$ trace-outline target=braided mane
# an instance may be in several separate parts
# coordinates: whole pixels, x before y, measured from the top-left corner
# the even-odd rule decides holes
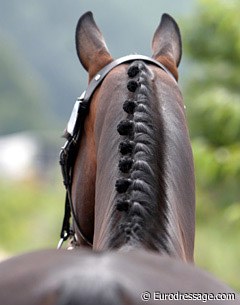
[[[127,83],[128,97],[126,101],[123,101],[123,110],[126,114],[126,118],[118,123],[117,130],[121,137],[121,141],[119,147],[119,177],[116,182],[116,189],[115,208],[114,213],[118,213],[121,219],[117,226],[113,223],[113,236],[110,242],[110,247],[117,248],[122,246],[143,246],[151,249],[168,251],[166,244],[167,235],[166,228],[167,219],[166,214],[167,205],[164,176],[165,160],[164,150],[165,144],[165,138],[163,122],[157,97],[155,95],[153,76],[151,71],[144,62],[139,60],[133,62],[129,67],[127,73]]]

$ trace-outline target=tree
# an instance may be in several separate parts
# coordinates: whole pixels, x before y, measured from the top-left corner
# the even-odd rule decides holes
[[[199,172],[201,184],[203,186],[211,182],[211,186],[216,185],[221,182],[234,181],[239,181],[240,177],[240,83],[239,79],[240,71],[240,32],[238,10],[239,6],[239,2],[234,0],[225,1],[221,0],[213,0],[211,1],[201,0],[199,13],[189,22],[185,39],[186,50],[191,59],[194,59],[192,73],[192,79],[189,83],[186,91],[189,116],[194,146],[198,146],[205,156],[200,160],[197,155],[196,165]],[[204,160],[209,163],[209,168],[205,177],[203,170]]]
[[[200,263],[239,289],[237,282],[237,275],[234,270],[237,266],[240,255],[240,249],[236,240],[239,236],[240,228],[240,191],[239,187],[240,177],[240,83],[239,79],[240,71],[240,38],[239,15],[239,0],[200,0],[196,14],[185,23],[184,40],[185,50],[190,59],[191,75],[187,85],[185,94],[193,146],[197,179],[198,213],[198,223],[207,236],[203,237],[203,245],[197,245],[197,257]],[[208,224],[209,220],[213,225]],[[208,227],[208,231],[204,230]]]

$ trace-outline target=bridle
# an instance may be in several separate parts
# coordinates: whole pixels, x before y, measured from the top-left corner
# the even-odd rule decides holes
[[[172,73],[162,64],[152,58],[141,55],[129,55],[115,60],[107,65],[96,74],[89,84],[87,88],[77,100],[75,103],[74,107],[66,128],[66,136],[67,140],[60,152],[60,164],[63,176],[63,180],[66,190],[65,209],[62,227],[60,236],[61,238],[58,244],[58,249],[62,247],[63,242],[70,238],[72,239],[72,242],[76,244],[76,235],[72,225],[70,225],[70,221],[71,215],[77,228],[78,232],[81,237],[89,246],[93,246],[93,241],[91,240],[83,233],[73,206],[72,195],[71,196],[72,183],[73,169],[76,157],[78,145],[81,137],[85,118],[89,110],[92,95],[103,80],[112,69],[121,64],[137,60],[141,60],[145,62],[153,64],[160,68],[176,81]]]

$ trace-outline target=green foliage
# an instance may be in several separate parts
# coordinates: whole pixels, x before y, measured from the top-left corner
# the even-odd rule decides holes
[[[225,282],[236,290],[240,291],[239,276],[239,268],[240,246],[239,242],[240,220],[240,201],[220,209],[217,202],[215,202],[215,198],[207,196],[206,194],[202,194],[198,192],[199,204],[197,207],[198,210],[195,246],[195,257],[196,263],[206,270],[214,274],[218,278]]]
[[[194,99],[194,103],[191,104],[191,124],[193,137],[202,137],[217,148],[220,146],[232,145],[240,141],[240,95],[229,92],[228,88],[212,86],[196,94],[198,94]]]
[[[59,180],[57,184],[50,183],[52,186],[31,181],[27,181],[19,183],[0,181],[0,191],[1,195],[0,200],[0,216],[1,222],[0,226],[1,230],[0,239],[1,250],[11,253],[17,253],[29,250],[51,247],[56,247],[60,231],[64,204],[64,193]]]
[[[194,153],[197,190],[197,213],[196,246],[195,252],[197,264],[210,271],[236,289],[240,290],[238,269],[239,271],[240,249],[239,241],[240,235],[240,191],[239,187],[240,177],[240,84],[239,80],[240,68],[240,38],[239,15],[239,1],[211,0],[213,1],[201,0],[197,12],[186,24],[186,34],[184,38],[187,53],[192,60],[189,66],[192,67],[190,79],[186,88],[186,100]]]
[[[195,59],[201,60],[205,62],[206,59],[216,61],[223,60],[234,64],[240,66],[240,38],[239,15],[239,0],[227,0],[229,1],[221,0],[200,0],[200,6],[198,12],[191,21],[191,26],[189,29],[187,36],[189,50],[189,54]]]
[[[187,52],[190,57],[194,58],[193,69],[194,74],[186,89],[186,93],[191,134],[193,141],[196,163],[196,171],[199,178],[200,186],[205,188],[206,185],[217,186],[216,184],[231,181],[239,181],[240,177],[239,169],[240,143],[240,94],[239,77],[237,77],[240,71],[239,59],[240,53],[240,29],[238,25],[238,1],[231,0],[229,1],[217,0],[209,1],[201,0],[197,14],[186,25],[185,43]]]
[[[226,184],[237,185],[240,180],[240,143],[230,146],[222,146],[217,148],[217,149],[207,143],[204,138],[200,139],[198,138],[192,142],[198,182],[201,186],[205,188],[210,187],[219,187],[219,184]],[[224,200],[224,198],[221,199]]]

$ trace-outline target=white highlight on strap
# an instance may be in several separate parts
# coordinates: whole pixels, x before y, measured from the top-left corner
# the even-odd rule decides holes
[[[93,78],[97,81],[100,79],[101,75],[99,74],[98,74]]]
[[[75,103],[69,120],[67,126],[67,131],[72,137],[73,135],[74,129],[75,127],[78,114],[79,107],[85,96],[86,91],[84,91],[81,96],[77,99]]]

